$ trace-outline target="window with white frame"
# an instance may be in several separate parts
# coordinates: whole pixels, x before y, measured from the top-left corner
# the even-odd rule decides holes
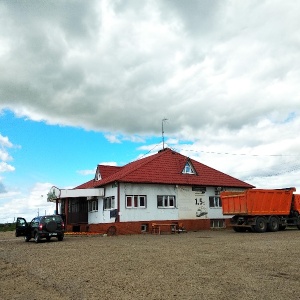
[[[210,222],[210,227],[213,228],[225,228],[225,220],[223,219],[211,219]]]
[[[103,209],[106,210],[115,209],[115,197],[113,196],[109,197],[105,197],[103,200]]]
[[[98,211],[98,200],[90,200],[92,201],[88,201],[88,211],[92,212],[93,211]]]
[[[175,208],[176,206],[176,200],[175,196],[171,195],[158,195],[157,198],[157,207],[160,208]]]
[[[146,196],[144,195],[126,195],[126,208],[146,208]]]
[[[182,172],[184,174],[195,174],[195,172],[192,166],[189,162],[186,162],[185,166]]]
[[[209,199],[209,207],[212,208],[220,208],[222,207],[221,198],[217,196],[210,196]]]

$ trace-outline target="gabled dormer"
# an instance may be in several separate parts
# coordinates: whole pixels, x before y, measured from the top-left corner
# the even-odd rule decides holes
[[[94,180],[97,181],[103,180],[115,173],[119,171],[120,171],[121,167],[116,166],[104,165],[99,164],[97,167],[95,175]]]
[[[195,175],[197,174],[189,158],[188,160],[187,160],[182,172],[184,174],[188,174]]]
[[[102,177],[100,171],[99,165],[98,165],[96,170],[95,177],[95,181],[98,181],[102,179]]]

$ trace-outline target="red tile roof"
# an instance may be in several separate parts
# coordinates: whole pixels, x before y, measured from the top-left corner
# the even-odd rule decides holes
[[[104,179],[108,177],[121,169],[123,167],[116,166],[100,165],[98,165],[97,168],[96,173],[100,172],[102,180],[103,179]]]
[[[95,186],[96,181],[93,179],[80,185],[74,188],[77,189],[83,189],[94,188]]]
[[[99,165],[97,170],[100,170],[102,178],[101,180],[97,181],[92,180],[76,188],[87,188],[86,185],[90,187],[100,187],[113,182],[142,183],[172,184],[185,185],[213,186],[230,187],[253,188],[253,186],[240,180],[200,163],[168,148],[167,148],[154,155],[132,162],[122,167],[116,167],[112,168],[108,171],[104,166]],[[187,161],[188,160],[196,172],[196,174],[183,174],[182,172]]]

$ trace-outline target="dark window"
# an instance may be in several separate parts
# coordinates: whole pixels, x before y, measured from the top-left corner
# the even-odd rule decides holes
[[[146,208],[146,196],[144,195],[127,195],[126,198],[126,208]]]
[[[158,195],[157,198],[157,207],[160,208],[175,208],[176,206],[176,200],[175,196],[171,195]]]
[[[114,209],[115,207],[115,198],[113,195],[112,197],[108,197],[104,198],[103,205],[104,210]]]
[[[98,200],[92,200],[88,202],[88,210],[91,211],[98,211]]]
[[[221,198],[217,196],[210,196],[209,199],[209,207],[212,208],[218,208],[222,207]]]

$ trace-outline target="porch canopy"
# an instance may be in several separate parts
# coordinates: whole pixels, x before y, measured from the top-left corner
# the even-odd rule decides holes
[[[53,186],[47,195],[47,201],[50,202],[55,202],[60,199],[65,198],[71,198],[86,197],[87,199],[91,197],[97,197],[104,196],[104,189],[102,188],[81,189],[60,189],[54,186]]]

